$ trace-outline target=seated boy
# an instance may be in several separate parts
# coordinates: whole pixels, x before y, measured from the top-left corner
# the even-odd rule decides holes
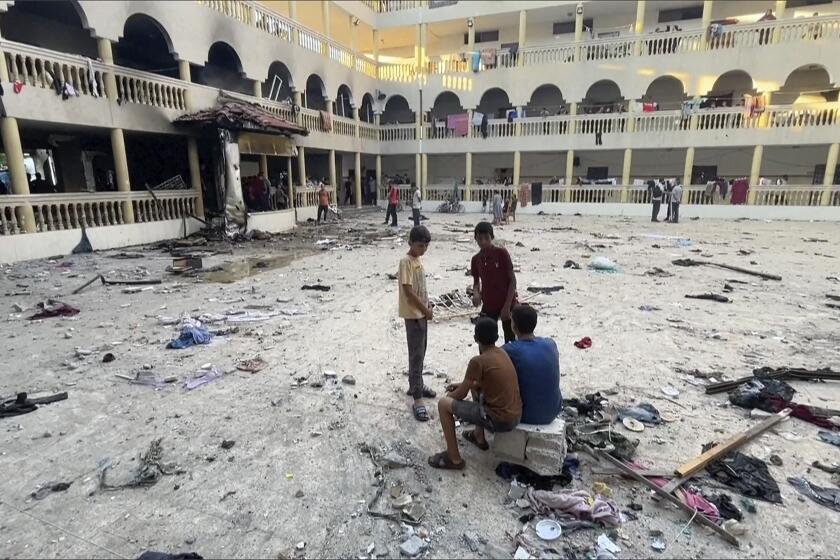
[[[528,305],[518,305],[512,311],[512,328],[516,336],[516,341],[505,344],[502,348],[510,358],[515,368],[518,379],[519,390],[523,404],[521,422],[528,424],[550,424],[558,415],[562,407],[562,398],[559,385],[559,352],[555,343],[551,338],[535,337],[534,332],[537,322],[537,311]]]
[[[482,316],[476,321],[474,339],[478,343],[479,355],[470,359],[464,379],[460,384],[451,384],[447,389],[447,396],[439,400],[438,405],[440,420],[446,443],[447,449],[430,457],[429,464],[434,468],[459,470],[464,468],[466,462],[460,457],[455,430],[455,416],[476,426],[474,430],[464,432],[464,438],[484,451],[489,448],[484,432],[485,428],[495,432],[505,432],[513,430],[519,422],[522,407],[515,369],[506,353],[494,345],[498,339],[498,326],[495,320]],[[473,401],[464,401],[465,397],[471,393]]]

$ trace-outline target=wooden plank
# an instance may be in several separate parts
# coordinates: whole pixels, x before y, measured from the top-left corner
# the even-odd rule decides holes
[[[720,535],[723,539],[737,547],[739,546],[739,541],[734,536],[699,512],[685,504],[672,494],[666,492],[661,488],[618,460],[601,450],[594,450],[593,452],[598,459],[603,459],[612,464],[628,476],[644,484],[658,495],[664,498],[679,508],[690,518],[694,518],[699,523],[711,529]]]
[[[746,430],[733,436],[729,439],[709,449],[705,452],[677,468],[674,472],[681,477],[691,477],[697,472],[703,469],[709,463],[723,456],[753,439],[784,419],[791,413],[791,410],[786,408],[775,415],[768,418]]]
[[[683,484],[692,478],[691,476],[687,476],[681,477],[676,475],[670,482],[663,487],[663,490],[668,493],[671,494]]]
[[[671,479],[676,477],[672,470],[667,471],[663,470],[639,470],[638,473],[643,476],[647,477]],[[623,471],[615,469],[594,469],[590,472],[594,475],[604,476],[619,475],[623,476],[625,474]]]

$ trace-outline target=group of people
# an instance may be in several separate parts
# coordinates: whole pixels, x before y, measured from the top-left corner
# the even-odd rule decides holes
[[[647,184],[651,195],[652,207],[652,222],[659,222],[658,216],[663,203],[667,206],[666,222],[675,223],[679,223],[679,210],[682,200],[683,188],[679,180],[672,181],[670,180],[663,181],[649,180]]]
[[[516,222],[516,210],[518,206],[518,196],[516,191],[511,192],[510,196],[503,197],[500,191],[495,191],[490,202],[491,206],[490,210],[493,215],[493,225],[500,225],[512,221]],[[482,202],[482,207],[483,213],[487,211],[488,198],[485,196]]]
[[[554,340],[534,335],[539,316],[534,308],[517,302],[516,279],[511,258],[507,250],[494,244],[493,226],[485,221],[475,226],[474,235],[479,251],[471,259],[471,273],[473,277],[473,304],[482,309],[475,323],[473,336],[479,354],[470,359],[462,382],[448,385],[446,394],[437,403],[440,422],[447,448],[429,457],[429,464],[434,468],[460,470],[466,466],[458,447],[455,418],[471,424],[475,427],[463,433],[463,439],[484,451],[489,448],[485,431],[500,432],[513,431],[519,423],[536,424],[551,424],[562,410],[562,399],[559,381],[559,352]],[[414,226],[409,234],[409,252],[400,261],[398,271],[399,316],[405,321],[409,367],[409,386],[407,394],[413,398],[412,410],[415,419],[424,423],[430,419],[424,399],[433,399],[438,395],[424,383],[422,374],[427,344],[428,323],[435,315],[429,300],[424,269],[421,260],[430,247],[431,235],[425,226]],[[500,320],[505,344],[497,347]]]

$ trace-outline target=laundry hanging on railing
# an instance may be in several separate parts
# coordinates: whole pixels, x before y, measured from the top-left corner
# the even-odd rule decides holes
[[[468,135],[469,117],[468,113],[460,113],[458,114],[452,114],[447,117],[447,128],[453,130],[453,135],[462,137]]]
[[[331,121],[331,114],[326,111],[319,111],[322,129],[326,132],[330,132],[332,130]]]
[[[650,112],[654,112],[658,110],[659,107],[657,102],[644,102],[642,105],[642,112],[646,113]]]
[[[694,112],[698,111],[701,107],[702,102],[702,98],[696,95],[693,99],[684,101],[683,100],[681,108],[682,116],[684,119],[688,119]]]
[[[472,71],[475,72],[479,72],[480,68],[481,58],[481,54],[477,51],[472,53],[472,57],[471,61]]]
[[[746,204],[748,195],[749,185],[747,178],[741,178],[733,181],[731,198],[729,204],[736,205]]]
[[[99,90],[98,85],[95,79],[95,74],[93,68],[92,61],[90,58],[86,58],[87,69],[88,73],[88,78],[89,88],[93,96],[99,98]]]
[[[482,49],[480,53],[481,61],[485,68],[491,68],[495,66],[496,62],[496,50],[493,48],[486,49]]]
[[[512,123],[514,120],[518,118],[518,113],[516,109],[514,108],[515,109],[510,109],[506,111],[506,119],[508,123]]]
[[[476,111],[473,113],[472,124],[472,125],[480,127],[484,118],[484,113]]]

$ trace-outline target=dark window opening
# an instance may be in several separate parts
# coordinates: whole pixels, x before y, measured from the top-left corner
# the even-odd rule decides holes
[[[564,22],[555,22],[553,25],[553,35],[570,34],[575,32],[575,20]],[[593,29],[593,18],[583,18],[583,28]]]
[[[495,42],[499,40],[499,30],[492,30],[490,31],[475,31],[475,43],[491,42]],[[469,44],[469,34],[465,32],[464,37],[464,45]]]
[[[658,15],[658,23],[667,23],[677,21],[696,19],[701,19],[703,14],[703,9],[702,5],[687,7],[665,10],[661,10]]]

